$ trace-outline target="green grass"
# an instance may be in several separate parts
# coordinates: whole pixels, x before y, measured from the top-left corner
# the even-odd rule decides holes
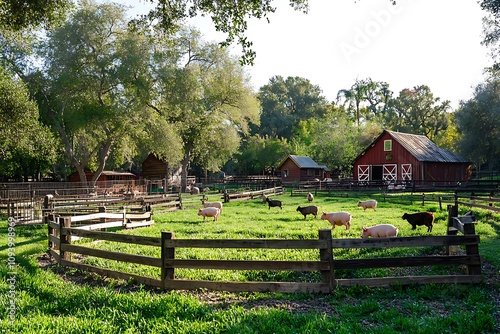
[[[8,319],[10,281],[12,277],[6,264],[8,253],[7,221],[0,221],[0,253],[2,260],[0,267],[0,332],[15,333],[330,333],[493,333],[499,331],[498,306],[494,304],[493,297],[498,298],[500,285],[486,282],[472,285],[435,285],[395,286],[383,288],[339,287],[332,295],[309,294],[245,293],[164,291],[100,277],[73,270],[61,271],[59,267],[41,268],[37,259],[47,249],[46,226],[16,227],[15,252],[16,270],[14,290],[16,300],[15,320],[12,325]],[[309,217],[305,220],[296,210],[297,205],[307,205],[305,198],[286,195],[278,197],[284,201],[284,209],[268,208],[259,200],[225,203],[223,213],[218,222],[206,221],[196,214],[200,204],[194,195],[184,211],[154,215],[155,226],[119,232],[160,237],[161,231],[173,231],[176,238],[208,239],[243,238],[317,239],[319,229],[329,228],[329,222]],[[435,211],[436,221],[432,235],[446,234],[447,211],[440,211],[437,202],[422,207],[420,202],[411,203],[405,200],[385,202],[380,194],[349,194],[350,198],[316,196],[314,204],[322,211],[350,211],[353,215],[351,231],[336,227],[333,232],[334,238],[360,237],[362,227],[389,222],[399,227],[401,236],[428,235],[424,226],[412,231],[410,225],[401,219],[403,212]],[[265,280],[318,281],[318,273],[238,271],[177,270],[175,274],[183,278],[221,280]],[[231,249],[202,251],[190,249],[175,251],[178,258],[296,259],[317,259],[317,252],[256,250],[251,252]],[[477,220],[476,231],[481,237],[480,253],[494,269],[493,276],[500,274],[499,245],[499,215],[475,209]],[[336,250],[335,258],[352,258],[372,256],[406,256],[410,254],[434,254],[443,250],[431,247],[417,249],[363,250]],[[92,243],[93,247],[159,257],[159,248],[106,242]],[[84,262],[159,278],[159,271],[154,268],[116,263],[87,257]],[[407,270],[390,271],[386,268],[343,272],[337,275],[364,277],[407,274]],[[379,199],[377,212],[356,207],[358,199]],[[429,274],[452,273],[460,268],[424,268]],[[209,200],[219,200],[218,196],[210,195]],[[80,244],[89,245],[89,240],[80,240]]]

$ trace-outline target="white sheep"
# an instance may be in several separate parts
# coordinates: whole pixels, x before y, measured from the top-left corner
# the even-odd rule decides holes
[[[364,201],[358,201],[357,207],[363,207],[364,211],[368,208],[372,208],[376,212],[377,202],[376,200],[368,200]]]
[[[215,202],[207,202],[205,198],[202,198],[201,201],[203,205],[205,208],[210,207],[214,207],[219,209],[220,210],[220,214],[222,214],[223,203],[219,201]]]
[[[198,214],[199,216],[203,216],[203,220],[205,221],[205,218],[208,217],[213,217],[216,222],[219,216],[220,212],[221,211],[217,208],[213,207],[208,207],[206,208],[200,209],[198,210]]]
[[[336,225],[339,226],[345,226],[347,231],[349,231],[350,227],[351,220],[352,216],[349,212],[340,211],[342,212],[323,212],[321,218],[323,220],[328,220],[332,226],[332,230],[334,229]]]

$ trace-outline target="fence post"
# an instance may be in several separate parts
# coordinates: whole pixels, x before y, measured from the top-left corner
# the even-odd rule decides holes
[[[173,260],[175,257],[175,248],[171,247],[166,247],[166,241],[169,240],[174,239],[174,232],[166,232],[162,231],[161,238],[161,260],[162,264],[161,271],[161,279],[163,288],[166,289],[168,284],[167,285],[167,280],[174,280],[175,276],[174,268],[172,267],[166,268],[166,260]]]
[[[55,221],[55,218],[53,214],[48,214],[46,217],[46,223],[48,227],[48,248],[49,250],[53,249],[53,244],[51,241],[50,236],[53,236],[54,234],[54,230],[50,223]]]
[[[60,250],[60,257],[61,261],[64,260],[71,261],[71,254],[72,253],[63,251],[63,244],[70,244],[71,242],[71,236],[69,235],[64,235],[63,232],[63,228],[70,228],[71,226],[71,217],[58,217],[59,225],[59,236],[61,245]]]
[[[320,260],[324,262],[329,262],[329,270],[325,270],[321,271],[322,279],[322,283],[325,283],[329,285],[329,292],[332,292],[335,286],[335,279],[333,258],[332,241],[332,229],[319,229],[319,240],[326,240],[328,246],[324,249],[320,249]]]
[[[457,231],[455,227],[453,225],[453,217],[457,217],[458,215],[458,206],[447,205],[448,213],[447,234],[447,235],[451,236],[452,235],[457,235]],[[452,245],[450,246],[446,246],[446,253],[447,255],[451,255],[456,252],[457,247],[456,245]]]
[[[425,206],[425,193],[422,193],[422,206]]]
[[[474,244],[472,245],[465,245],[467,257],[468,256],[478,256],[479,254],[478,244]],[[475,235],[475,226],[474,222],[468,222],[464,223],[464,235]],[[481,275],[481,265],[467,265],[467,270],[469,275]]]

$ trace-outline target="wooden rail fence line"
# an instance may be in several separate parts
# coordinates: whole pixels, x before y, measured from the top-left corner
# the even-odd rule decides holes
[[[476,235],[472,217],[449,217],[449,236],[425,236],[367,239],[332,239],[331,229],[320,229],[318,239],[303,240],[259,239],[218,239],[212,240],[176,239],[173,232],[162,232],[161,237],[138,236],[107,232],[93,231],[72,227],[72,217],[58,217],[51,214],[48,219],[48,243],[50,255],[61,265],[94,272],[114,278],[127,280],[132,279],[142,284],[158,287],[168,290],[186,290],[207,289],[211,290],[261,292],[265,291],[284,292],[313,292],[330,293],[338,286],[349,286],[360,285],[373,287],[394,284],[460,283],[480,282],[481,278],[481,258],[478,251],[479,237]],[[319,261],[283,261],[183,259],[174,257],[178,248],[197,248],[280,249],[313,249],[318,251]],[[229,270],[306,271],[319,271],[321,275],[321,282],[256,282],[192,280],[177,278],[174,271],[178,268]],[[466,246],[466,255],[417,256],[386,258],[335,259],[333,249],[415,247],[441,246],[446,248],[459,245]],[[467,266],[467,274],[341,279],[336,278],[335,270],[345,269],[436,266]],[[160,268],[161,272],[160,278],[147,277],[93,266],[72,261],[70,257],[72,253],[118,261],[145,265]],[[161,248],[161,257],[155,257],[103,250],[71,244],[71,238],[76,237],[141,245]],[[459,211],[452,209],[450,215]],[[456,235],[459,231],[465,235]]]
[[[426,202],[432,202],[439,203],[440,210],[443,210],[443,204],[446,204],[466,206],[472,208],[478,208],[496,212],[500,212],[500,198],[487,195],[470,195],[449,194],[449,195],[426,193],[406,195],[390,195],[384,192],[384,202],[388,199],[393,200],[399,198],[399,197],[408,198],[411,203],[420,201],[424,207]]]
[[[252,199],[260,197],[263,195],[269,196],[278,195],[282,195],[285,191],[284,187],[275,187],[262,190],[237,192],[232,192],[225,190],[222,199],[226,202]]]

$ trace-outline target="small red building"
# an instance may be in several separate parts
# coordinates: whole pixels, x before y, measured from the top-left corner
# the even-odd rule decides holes
[[[380,136],[356,158],[353,164],[354,180],[359,182],[380,181],[387,183],[396,183],[408,181],[443,182],[453,183],[467,181],[471,175],[471,162],[459,155],[439,147],[428,138],[424,136],[384,130]]]
[[[314,160],[309,157],[305,156],[289,155],[278,167],[281,173],[281,180],[285,183],[289,182],[310,181],[319,180],[323,180],[330,177],[330,172],[326,166],[317,164]]]
[[[154,154],[150,153],[142,163],[142,176],[147,179],[153,180],[158,179],[167,179],[170,177],[171,173],[168,163],[160,159]]]

